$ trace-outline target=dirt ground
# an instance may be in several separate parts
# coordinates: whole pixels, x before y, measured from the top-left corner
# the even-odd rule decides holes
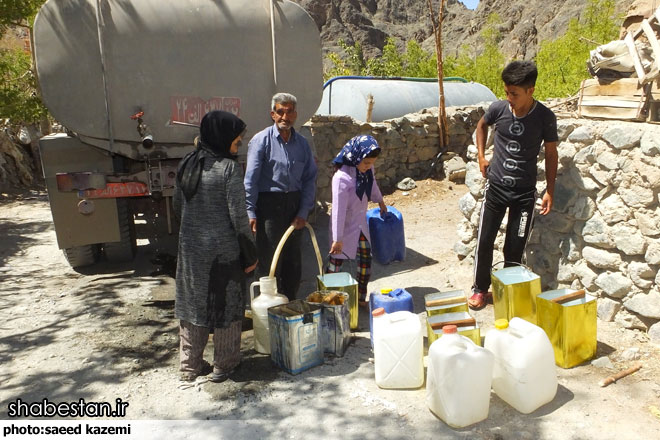
[[[570,369],[556,368],[560,386],[554,400],[531,414],[523,416],[493,394],[487,420],[457,431],[448,427],[427,409],[424,390],[383,390],[376,387],[366,311],[361,311],[359,330],[343,358],[326,357],[324,364],[293,376],[274,368],[269,357],[254,352],[249,320],[243,334],[243,363],[227,382],[217,384],[201,380],[192,387],[182,388],[178,380],[178,323],[173,314],[173,278],[153,273],[158,267],[150,261],[163,245],[141,241],[135,262],[118,266],[103,262],[96,269],[78,272],[70,269],[57,246],[46,194],[34,191],[0,198],[0,420],[8,420],[8,404],[18,398],[31,403],[47,398],[52,402],[124,400],[129,403],[126,419],[177,420],[236,420],[250,423],[250,433],[235,432],[233,437],[321,438],[438,439],[607,439],[660,438],[660,351],[642,332],[620,329],[613,323],[598,321],[598,358],[608,357],[610,366],[583,365]],[[375,264],[370,290],[404,287],[414,296],[416,312],[423,313],[423,295],[436,290],[470,289],[472,270],[471,261],[458,261],[451,248],[456,238],[455,227],[461,216],[456,202],[468,190],[462,185],[426,180],[406,195],[399,191],[386,196],[386,202],[400,210],[404,216],[407,251],[406,260],[385,266]],[[309,239],[305,246],[306,264],[300,298],[314,290],[317,268]],[[600,388],[597,381],[639,362],[643,369],[606,388]],[[319,212],[313,220],[322,251],[327,251],[327,214]],[[493,325],[493,310],[491,305],[475,314],[484,335]],[[208,346],[205,358],[213,358]]]

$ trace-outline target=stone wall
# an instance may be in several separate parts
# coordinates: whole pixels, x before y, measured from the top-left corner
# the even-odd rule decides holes
[[[30,187],[40,179],[38,166],[38,159],[35,160],[30,154],[31,151],[39,152],[36,150],[30,150],[30,145],[24,145],[10,137],[6,130],[0,131],[0,190],[5,191],[11,188]]]
[[[536,216],[526,253],[527,264],[541,277],[544,290],[567,287],[584,289],[598,297],[598,315],[603,320],[615,320],[624,327],[647,330],[653,340],[660,340],[660,125],[615,121],[594,121],[579,119],[558,120],[560,138],[559,151],[559,164],[553,211],[546,216]],[[459,206],[465,218],[458,226],[459,241],[454,245],[459,258],[471,258],[476,242],[476,233],[484,182],[476,161],[476,147],[469,146],[466,181],[469,191],[460,201]],[[536,185],[540,193],[545,187],[544,160],[542,154],[538,163],[539,180]],[[496,241],[495,261],[502,261],[503,227]]]
[[[461,171],[464,173],[467,151],[466,146],[472,142],[471,137],[478,121],[485,111],[482,107],[447,108],[450,139],[449,149],[442,156],[443,166],[433,170],[431,165],[439,152],[437,117],[437,108],[428,109],[421,112],[378,123],[364,123],[347,116],[314,116],[307,125],[311,132],[317,156],[319,171],[317,182],[317,199],[325,204],[331,201],[331,180],[334,170],[330,162],[349,139],[359,134],[369,134],[375,137],[383,149],[376,167],[376,177],[382,189],[391,189],[401,180],[407,177],[418,179],[454,174],[462,178]]]

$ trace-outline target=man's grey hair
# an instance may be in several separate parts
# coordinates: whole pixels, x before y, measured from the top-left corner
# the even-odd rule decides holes
[[[289,93],[276,93],[272,98],[271,104],[271,108],[274,112],[277,104],[283,105],[286,104],[293,104],[294,110],[297,108],[297,100],[295,96]]]

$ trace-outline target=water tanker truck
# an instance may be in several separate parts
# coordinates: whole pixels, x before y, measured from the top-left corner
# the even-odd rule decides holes
[[[148,229],[153,225],[164,225],[169,233],[177,232],[171,204],[178,161],[192,149],[200,119],[208,110],[219,109],[234,112],[248,124],[248,137],[271,123],[268,112],[272,95],[280,90],[292,93],[298,97],[299,122],[307,121],[320,104],[322,89],[322,64],[319,32],[313,20],[299,5],[287,0],[48,0],[39,11],[34,24],[34,56],[43,100],[54,118],[68,130],[40,139],[41,158],[58,244],[72,267],[94,264],[103,252],[108,261],[132,260],[136,250],[135,218]]]

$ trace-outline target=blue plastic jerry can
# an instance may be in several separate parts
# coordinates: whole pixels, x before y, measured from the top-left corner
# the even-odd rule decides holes
[[[370,293],[369,302],[369,311],[371,342],[373,347],[373,319],[372,312],[378,308],[384,308],[386,313],[393,313],[397,311],[406,311],[413,312],[413,299],[411,294],[404,289],[399,288],[397,289],[381,289],[380,294],[376,292]]]
[[[394,261],[403,261],[405,257],[405,240],[403,219],[401,213],[393,207],[387,206],[388,211],[383,218],[380,215],[380,209],[376,208],[369,210],[366,215],[371,241],[372,253],[377,262],[384,265]]]

